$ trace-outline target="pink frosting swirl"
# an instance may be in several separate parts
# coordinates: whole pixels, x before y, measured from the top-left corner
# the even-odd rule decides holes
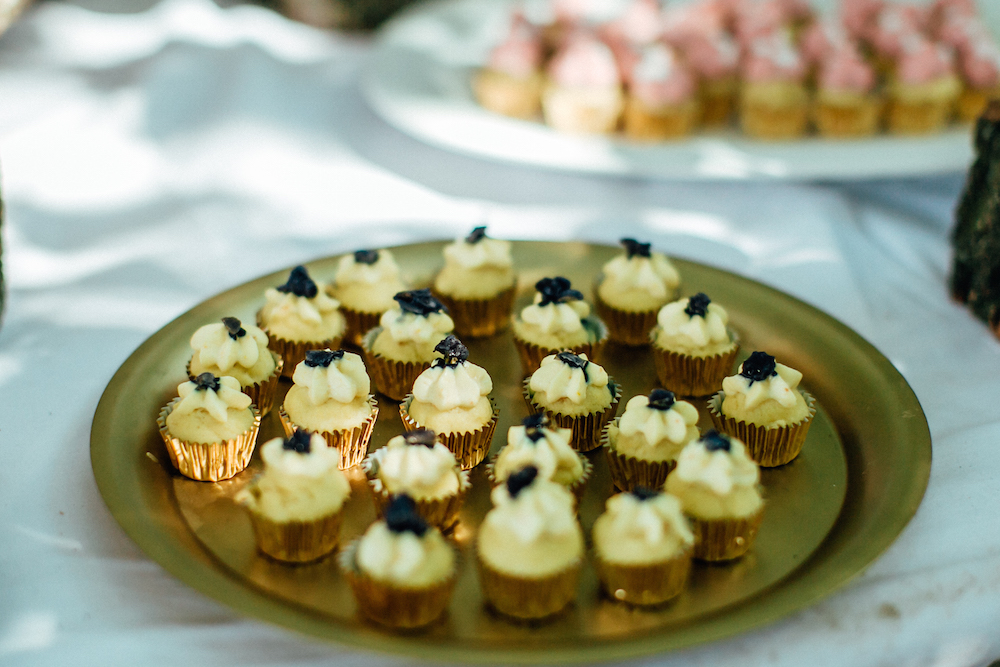
[[[692,36],[680,44],[680,49],[693,71],[703,78],[709,80],[715,80],[735,74],[739,64],[739,49],[732,37],[724,31],[719,30]]]
[[[489,57],[487,66],[491,69],[506,73],[512,76],[526,78],[539,71],[543,58],[543,49],[540,37],[536,29],[519,12],[515,12],[512,16],[511,28],[507,39],[492,50]]]
[[[900,54],[903,42],[912,36],[917,36],[921,35],[925,20],[925,16],[918,7],[910,5],[888,5],[878,14],[874,23],[869,26],[868,39],[877,52],[887,57],[894,57]]]
[[[838,91],[846,91],[865,94],[869,92],[874,88],[876,80],[873,69],[862,56],[856,47],[849,43],[844,46],[828,52],[822,59],[818,78],[819,86],[824,89]]]
[[[858,38],[866,36],[869,26],[884,7],[884,0],[841,0],[840,15],[844,26],[853,37]]]
[[[934,43],[921,35],[912,35],[903,42],[899,56],[896,62],[896,76],[901,82],[911,84],[919,84],[926,83],[953,73],[954,69],[954,63],[953,53],[947,46]]]
[[[607,87],[620,85],[620,75],[614,56],[610,48],[591,34],[579,32],[568,39],[549,64],[548,71],[550,77],[559,85],[575,87]]]
[[[754,0],[740,5],[737,11],[735,29],[738,42],[745,47],[758,38],[765,37],[784,28],[789,19],[782,0]]]
[[[673,49],[661,42],[643,48],[641,56],[629,76],[630,91],[635,97],[652,106],[679,104],[691,99],[696,90],[695,79],[687,68],[681,63]]]
[[[802,56],[792,43],[788,31],[780,30],[769,35],[754,39],[748,46],[741,67],[742,76],[745,80],[753,82],[786,81],[799,82],[804,78],[805,66]]]
[[[829,19],[813,23],[803,34],[800,43],[803,56],[809,64],[816,65],[830,53],[844,49],[851,46],[852,42],[847,31],[842,23]]]
[[[673,44],[683,44],[685,40],[707,34],[721,32],[726,29],[727,13],[722,3],[709,0],[705,0],[687,5],[672,5],[662,14],[662,29],[664,38]]]
[[[658,0],[634,0],[624,13],[618,18],[602,26],[601,34],[612,39],[620,39],[634,45],[645,45],[653,43],[660,37],[662,30],[661,10]]]
[[[965,80],[975,88],[992,88],[1000,84],[1000,49],[994,41],[988,37],[977,40],[961,51],[959,55],[960,72]]]

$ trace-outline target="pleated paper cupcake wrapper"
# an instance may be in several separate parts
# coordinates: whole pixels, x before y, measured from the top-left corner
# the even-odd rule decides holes
[[[576,500],[576,506],[578,512],[587,484],[593,473],[593,466],[589,459],[582,454],[578,454],[582,469],[580,477],[571,484],[567,485],[567,489],[573,493]],[[495,477],[495,465],[503,449],[502,447],[500,451],[495,455],[485,467],[485,471],[487,479],[491,487],[495,487],[503,483]]]
[[[582,565],[582,560],[578,560],[565,569],[547,577],[527,578],[500,572],[491,567],[480,557],[477,558],[482,592],[487,602],[497,611],[507,616],[525,620],[540,619],[556,614],[568,606],[575,598],[577,585]]]
[[[448,579],[423,588],[409,588],[394,586],[390,583],[377,580],[358,570],[355,558],[358,544],[357,539],[347,545],[340,553],[338,563],[352,591],[360,613],[376,623],[397,628],[418,628],[429,624],[441,616],[450,602],[456,579],[454,572]]]
[[[695,537],[694,558],[707,561],[719,561],[736,559],[742,556],[752,547],[763,518],[763,507],[753,515],[743,518],[717,519],[708,520],[691,517],[691,527]]]
[[[339,349],[343,335],[320,341],[292,341],[278,337],[268,331],[265,325],[258,319],[258,325],[269,337],[269,348],[282,357],[284,361],[282,373],[283,377],[291,378],[297,365],[304,360],[308,351],[312,350],[329,349],[334,350]]]
[[[254,417],[251,428],[235,438],[220,442],[207,444],[190,442],[172,436],[167,429],[166,422],[167,417],[180,401],[179,397],[174,399],[161,410],[157,419],[157,424],[172,463],[182,475],[198,481],[218,481],[228,479],[242,472],[250,462],[260,427],[261,416],[255,405],[251,405]]]
[[[643,565],[614,563],[595,555],[593,562],[602,587],[610,598],[633,605],[648,606],[661,604],[675,597],[684,589],[691,570],[692,559],[691,550],[689,549],[670,560]]]
[[[529,410],[532,414],[544,411],[552,422],[563,428],[568,428],[572,430],[570,445],[579,452],[588,452],[600,446],[602,434],[605,426],[615,415],[621,396],[621,387],[615,383],[609,377],[609,386],[612,390],[612,401],[603,411],[580,416],[562,415],[551,411],[538,404],[534,400],[534,393],[529,388],[530,376],[523,381],[523,395]]]
[[[272,350],[268,350],[272,355],[275,361],[275,367],[270,376],[258,383],[241,387],[242,392],[249,396],[254,404],[258,407],[262,417],[270,413],[273,406],[273,402],[282,373],[284,362],[281,356]],[[186,364],[186,372],[189,379],[193,381],[195,379],[191,371],[191,359]]]
[[[479,338],[492,336],[503,330],[509,325],[515,294],[514,286],[489,299],[458,299],[435,292],[435,296],[447,307],[455,325],[455,334],[462,338]]]
[[[334,551],[337,547],[341,522],[341,511],[312,521],[276,522],[255,511],[249,510],[250,517],[258,549],[267,556],[279,561],[291,563],[306,563],[320,559]]]
[[[709,412],[714,426],[719,431],[737,438],[746,444],[748,455],[762,467],[775,467],[787,464],[798,456],[806,439],[811,422],[815,414],[815,399],[805,391],[800,390],[810,411],[808,417],[799,422],[781,427],[768,428],[725,416],[721,413],[721,405],[725,394],[720,391],[708,401]]]
[[[344,338],[344,342],[358,348],[362,348],[362,341],[366,333],[379,325],[382,312],[369,312],[347,309],[342,306],[341,311],[345,318],[346,322],[346,328]]]
[[[339,469],[345,470],[360,464],[367,455],[370,440],[379,412],[376,399],[370,395],[368,401],[371,411],[370,416],[360,425],[353,428],[335,431],[315,431],[326,440],[328,446],[336,448],[340,451]],[[286,438],[291,437],[297,428],[303,428],[292,421],[282,405],[278,413]]]
[[[443,532],[451,529],[459,521],[459,514],[471,485],[468,471],[458,470],[459,486],[457,493],[440,498],[414,498],[417,513],[428,523],[437,527]],[[367,457],[362,465],[365,472],[369,479],[369,485],[372,491],[377,516],[381,519],[393,496],[378,477],[377,462],[371,457]]]
[[[600,281],[595,284],[593,291],[595,310],[598,316],[607,325],[610,340],[631,346],[645,346],[650,344],[649,332],[657,325],[658,308],[647,311],[640,311],[636,312],[617,309],[601,299],[598,292]]]
[[[493,412],[490,420],[480,428],[470,432],[437,433],[439,441],[447,447],[455,456],[462,470],[469,470],[481,463],[489,451],[499,415],[499,408],[491,397],[490,402],[493,408]],[[424,427],[410,416],[408,409],[413,395],[407,395],[399,407],[401,420],[406,431],[412,431]]]
[[[586,354],[589,360],[595,360],[607,341],[609,336],[607,325],[602,321],[596,319],[596,325],[598,329],[598,336],[596,340],[570,347],[548,348],[539,346],[524,340],[515,335],[514,342],[522,364],[523,372],[527,375],[532,373],[539,368],[543,359],[547,356],[563,351],[568,351],[578,354]]]
[[[668,475],[677,465],[676,460],[662,461],[649,461],[621,454],[615,449],[610,440],[610,423],[604,427],[601,439],[601,445],[604,449],[608,463],[611,479],[615,487],[622,491],[631,491],[640,486],[653,490],[662,490]]]
[[[413,362],[403,362],[392,360],[372,352],[371,348],[377,335],[382,331],[382,327],[376,327],[367,332],[362,340],[362,348],[367,369],[378,391],[394,401],[401,402],[410,392],[415,379],[425,370],[431,366],[431,361],[417,363]]]
[[[708,396],[720,390],[723,379],[731,374],[739,349],[738,345],[730,352],[709,357],[694,357],[662,349],[654,344],[652,349],[655,369],[659,380],[663,387],[682,397]]]

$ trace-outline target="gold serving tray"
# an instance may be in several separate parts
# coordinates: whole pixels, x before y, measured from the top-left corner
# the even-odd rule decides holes
[[[155,333],[131,355],[111,380],[96,410],[91,435],[91,455],[95,478],[108,507],[129,536],[154,560],[191,586],[242,613],[326,639],[419,657],[467,661],[548,663],[622,658],[672,649],[731,635],[772,621],[825,596],[864,569],[894,540],[918,508],[929,477],[932,443],[917,397],[887,359],[852,330],[820,311],[774,289],[721,270],[677,259],[684,295],[702,291],[727,308],[746,355],[761,348],[804,373],[803,386],[816,397],[818,410],[802,454],[788,466],[762,472],[767,508],[756,545],[744,559],[725,565],[696,564],[687,588],[677,600],[652,610],[632,608],[601,596],[593,567],[585,567],[574,606],[548,622],[525,625],[499,618],[483,606],[472,549],[476,527],[491,504],[482,464],[472,472],[473,487],[454,535],[462,554],[458,584],[448,613],[438,623],[420,632],[395,633],[360,619],[349,590],[332,557],[307,566],[283,566],[256,553],[249,519],[232,498],[260,468],[257,455],[246,472],[222,483],[194,482],[173,471],[154,420],[183,379],[190,335],[201,325],[231,314],[252,322],[265,288],[284,283],[287,271],[262,277],[205,301]],[[580,243],[515,242],[512,247],[519,274],[520,303],[526,303],[538,278],[563,274],[585,292],[602,265],[621,249]],[[490,371],[501,412],[492,454],[505,443],[507,429],[528,414],[521,395],[521,369],[509,332],[486,340],[469,341],[470,359]],[[609,345],[599,360],[623,387],[623,402],[658,385],[649,352]],[[416,284],[427,284],[441,263],[442,241],[392,248],[399,263]],[[360,534],[374,518],[373,504],[362,474],[354,469],[342,537],[344,543]],[[587,454],[596,467],[579,512],[587,534],[612,490],[602,449]],[[383,398],[371,448],[379,447],[402,430],[396,404]],[[330,280],[338,258],[325,258],[307,265],[316,280]],[[263,420],[259,443],[282,433],[275,411]],[[709,424],[702,401],[695,401],[702,413],[702,429]]]

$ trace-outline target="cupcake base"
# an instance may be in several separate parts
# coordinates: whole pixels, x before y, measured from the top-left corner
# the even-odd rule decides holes
[[[763,517],[763,507],[750,517],[722,519],[703,519],[692,517],[691,527],[695,537],[693,558],[708,561],[722,561],[735,559],[744,555],[753,545]]]
[[[490,111],[515,118],[532,119],[539,115],[541,106],[541,92],[543,85],[543,77],[539,74],[534,74],[528,77],[515,77],[497,70],[481,69],[472,80],[473,91],[479,104]]]
[[[985,111],[986,107],[991,100],[1000,99],[1000,87],[990,88],[977,88],[965,87],[961,93],[955,105],[956,116],[959,121],[969,123],[974,122]]]
[[[700,105],[695,99],[681,104],[658,107],[650,106],[631,95],[626,98],[624,110],[624,134],[630,138],[645,141],[658,141],[683,138],[691,134],[700,116]]]
[[[672,391],[680,397],[707,396],[716,392],[721,388],[723,379],[730,375],[740,346],[735,345],[731,351],[708,357],[695,357],[661,348],[653,343],[653,359],[657,376],[663,387]]]
[[[631,491],[640,486],[652,490],[661,490],[669,474],[677,465],[676,460],[660,461],[649,461],[621,454],[611,444],[609,434],[609,430],[606,426],[602,435],[601,443],[605,452],[612,482],[616,488],[622,491]]]
[[[179,397],[174,399],[161,410],[157,419],[157,424],[172,464],[184,476],[199,481],[219,481],[231,478],[243,471],[250,462],[259,430],[261,419],[261,415],[254,405],[250,405],[254,416],[252,427],[235,438],[215,443],[193,443],[172,436],[166,426],[166,418],[181,400]]]
[[[411,390],[414,382],[421,373],[431,366],[432,361],[420,362],[404,362],[393,360],[372,352],[372,347],[377,336],[382,331],[382,327],[375,327],[367,332],[362,339],[362,349],[365,363],[371,378],[378,392],[393,400],[398,402],[402,401]]]
[[[897,135],[920,135],[937,133],[944,129],[948,122],[952,107],[952,100],[920,102],[907,102],[897,99],[889,101],[886,117],[887,126],[890,133]]]
[[[615,417],[616,410],[621,397],[621,387],[609,379],[608,387],[611,389],[612,399],[609,405],[600,412],[577,416],[559,414],[552,411],[535,401],[535,394],[529,388],[530,377],[523,381],[523,393],[526,404],[532,413],[545,412],[551,421],[560,427],[572,429],[570,444],[576,451],[585,452],[595,449],[600,446],[602,434],[606,424]]]
[[[494,400],[490,399],[493,410],[491,418],[488,422],[474,431],[468,432],[437,433],[439,441],[447,447],[455,456],[462,470],[470,470],[483,461],[489,451],[499,415],[499,409]],[[424,427],[410,416],[408,409],[413,395],[407,395],[399,407],[400,416],[405,430],[410,432]]]
[[[454,324],[455,334],[462,338],[479,338],[492,336],[503,330],[509,325],[515,294],[515,285],[488,299],[459,299],[443,294],[435,292],[435,296],[447,307]]]
[[[657,316],[659,308],[646,311],[627,311],[618,309],[608,304],[599,296],[599,282],[595,287],[593,293],[595,312],[607,326],[609,339],[625,345],[636,346],[645,346],[650,344],[649,332],[657,325]]]
[[[567,87],[550,84],[545,89],[542,96],[542,108],[545,122],[557,131],[578,134],[604,134],[612,132],[617,128],[624,104],[623,95],[618,85],[593,88],[581,87]]]
[[[683,589],[690,573],[692,558],[691,551],[687,551],[668,561],[648,564],[625,564],[606,561],[599,556],[595,556],[594,565],[603,589],[611,599],[639,606],[651,606],[661,604],[677,596]]]
[[[341,311],[345,318],[346,322],[346,327],[344,339],[345,344],[349,344],[359,349],[361,348],[364,335],[370,330],[378,326],[382,313],[380,312],[367,312],[348,309],[342,307]]]
[[[276,522],[254,511],[249,512],[258,550],[271,558],[282,562],[295,563],[306,563],[321,559],[334,551],[337,546],[341,521],[341,512],[312,521]]]
[[[813,111],[814,122],[820,135],[827,138],[854,138],[870,136],[877,132],[881,117],[882,105],[877,99],[863,99],[852,105],[836,105],[817,102]]]
[[[374,396],[369,395],[368,402],[371,409],[370,416],[359,426],[349,429],[334,431],[314,431],[324,438],[328,446],[338,449],[340,453],[340,461],[338,467],[343,470],[359,465],[367,455],[370,440],[379,412],[378,404]],[[296,429],[303,428],[293,422],[282,406],[279,410],[279,419],[282,425],[286,438],[292,436]]]
[[[709,400],[708,405],[710,416],[716,429],[740,440],[746,445],[748,455],[762,467],[775,467],[787,464],[798,456],[806,439],[811,422],[815,414],[815,399],[805,391],[800,390],[809,409],[808,417],[800,422],[782,427],[765,427],[722,415],[721,407],[725,394],[720,391]]]
[[[805,103],[782,106],[773,106],[765,104],[744,102],[741,106],[740,122],[744,133],[751,137],[766,140],[786,140],[798,138],[804,135],[807,127],[808,117],[808,108]]]
[[[480,556],[478,560],[481,587],[484,597],[492,608],[504,615],[516,619],[529,620],[546,618],[560,612],[570,604],[575,597],[582,561],[578,561],[561,571],[547,577],[527,578],[500,572],[486,564]]]

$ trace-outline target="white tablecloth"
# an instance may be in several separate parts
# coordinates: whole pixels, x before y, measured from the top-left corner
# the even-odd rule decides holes
[[[448,154],[403,136],[375,117],[359,96],[359,75],[370,47],[366,39],[316,31],[254,6],[221,9],[206,0],[165,0],[125,15],[91,5],[39,4],[0,41],[0,154],[7,211],[4,260],[9,294],[0,347],[0,663],[34,665],[201,664],[278,665],[403,664],[400,658],[331,645],[243,617],[177,581],[141,553],[112,520],[95,487],[88,456],[90,421],[101,392],[120,363],[151,333],[204,298],[255,276],[309,259],[370,246],[457,236],[485,220],[496,237],[615,241],[624,234],[651,240],[661,250],[733,270],[789,292],[847,322],[888,356],[915,389],[929,420],[935,448],[930,486],[918,514],[896,543],[866,573],[842,591],[765,629],[642,662],[659,665],[882,665],[957,667],[986,664],[1000,656],[1000,472],[996,451],[1000,435],[1000,344],[947,295],[948,231],[962,176],[855,184],[669,184],[544,172]]]

